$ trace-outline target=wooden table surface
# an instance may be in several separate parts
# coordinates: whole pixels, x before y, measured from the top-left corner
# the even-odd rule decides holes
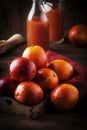
[[[0,112],[0,130],[5,129],[13,129],[18,130],[16,129],[24,130],[28,129],[29,130],[65,130],[86,130],[87,128],[87,117],[86,110],[87,112],[87,108],[83,103],[82,109],[78,110],[73,110],[66,112],[60,112],[53,110],[55,109],[48,110],[45,112],[40,116],[33,120],[28,119],[28,118],[17,116],[15,114],[11,115],[7,113],[3,112]],[[59,45],[55,44],[51,44],[50,46],[50,50],[51,50],[58,53],[62,54],[73,60],[82,66],[87,66],[87,47],[77,47],[73,45],[66,40],[65,39],[64,43],[63,43]],[[1,55],[0,56],[0,77],[7,76],[8,76],[9,70],[8,62],[14,58],[21,55],[23,51],[26,46],[26,42],[20,45],[16,46],[10,50],[5,53]]]

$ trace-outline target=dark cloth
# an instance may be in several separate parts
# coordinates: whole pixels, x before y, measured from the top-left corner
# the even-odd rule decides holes
[[[55,59],[62,59],[68,61],[70,64],[71,62],[72,67],[73,65],[74,70],[74,74],[72,78],[65,82],[68,83],[75,85],[74,86],[78,88],[79,92],[79,96],[80,98],[79,99],[80,101],[85,98],[87,98],[87,67],[82,66],[72,60],[67,57],[62,55],[49,50],[47,51],[46,52],[48,58],[48,62],[49,62]]]

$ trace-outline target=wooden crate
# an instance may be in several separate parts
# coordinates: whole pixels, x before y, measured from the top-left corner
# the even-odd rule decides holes
[[[0,97],[0,111],[7,112],[9,114],[13,114],[11,115],[15,114],[17,116],[21,116],[25,118],[28,118],[33,119],[42,114],[46,111],[48,103],[49,95],[48,93],[44,98],[38,105],[32,106],[28,106],[18,102],[13,99],[9,97]]]

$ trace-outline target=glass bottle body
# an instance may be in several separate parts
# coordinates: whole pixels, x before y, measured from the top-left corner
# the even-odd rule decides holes
[[[46,50],[49,48],[49,21],[46,15],[43,11],[40,6],[41,3],[38,3],[42,1],[40,0],[33,0],[32,8],[31,9],[28,15],[27,22],[27,45],[30,46],[34,45],[38,45],[42,47]]]
[[[49,38],[50,42],[61,43],[64,41],[64,0],[52,0],[54,1],[50,0],[47,0],[43,3],[46,14],[47,13],[49,20],[49,24],[50,22],[49,27]]]

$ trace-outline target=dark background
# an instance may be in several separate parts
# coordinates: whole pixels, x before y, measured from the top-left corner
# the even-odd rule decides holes
[[[26,38],[26,21],[28,13],[32,4],[32,0],[0,0],[0,39],[5,39],[9,37],[11,35],[15,33],[20,33],[24,35]],[[86,1],[84,0],[65,0],[65,36],[67,36],[67,33],[68,31],[73,25],[78,24],[86,24],[87,26],[87,20],[86,11],[87,13]]]

